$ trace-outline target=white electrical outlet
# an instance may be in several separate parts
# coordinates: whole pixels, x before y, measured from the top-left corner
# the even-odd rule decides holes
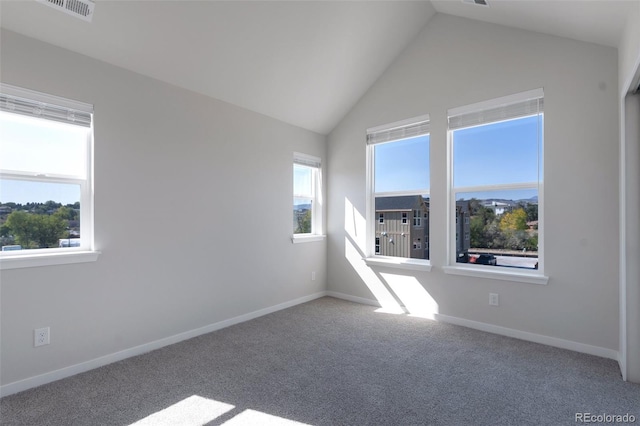
[[[312,271],[311,274],[311,280],[314,281],[315,281],[316,277],[316,275],[315,271]]]
[[[44,328],[34,329],[34,347],[36,347],[50,344],[50,330],[49,326]]]
[[[494,306],[499,306],[499,295],[496,293],[490,293],[489,296],[489,305]]]

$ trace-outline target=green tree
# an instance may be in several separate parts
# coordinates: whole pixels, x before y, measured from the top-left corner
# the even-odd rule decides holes
[[[303,215],[298,215],[297,217],[297,222],[298,220],[297,229],[293,232],[297,234],[300,233],[311,233],[311,210],[307,210],[305,214]]]
[[[481,216],[473,216],[470,221],[470,243],[471,247],[475,248],[479,248],[486,247],[487,241],[485,234],[485,228],[486,224]]]
[[[76,220],[77,216],[77,212],[71,208],[67,207],[59,207],[54,214],[54,215],[68,221],[72,220]]]
[[[471,241],[470,240],[471,247],[478,248],[488,248],[493,238],[489,229],[491,225],[495,220],[495,212],[491,209],[480,205],[479,201],[475,199],[471,199],[469,202],[470,208],[472,215],[470,223]]]
[[[525,243],[525,246],[526,250],[531,251],[537,251],[538,249],[538,234],[536,233],[529,237]]]
[[[13,211],[7,218],[5,225],[13,237],[15,242],[28,249],[35,248],[43,248],[58,247],[59,239],[64,237],[67,226],[67,221],[61,217],[56,215],[36,214],[29,213],[22,211]]]

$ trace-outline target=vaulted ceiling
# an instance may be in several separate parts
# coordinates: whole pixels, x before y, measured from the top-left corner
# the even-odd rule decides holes
[[[636,0],[561,0],[488,0],[489,7],[468,4],[460,0],[406,1],[202,1],[177,0],[169,1],[113,1],[97,0],[92,22],[88,23],[31,0],[1,0],[0,5],[0,25],[4,28],[200,93],[222,100],[321,134],[329,133],[359,99],[437,12],[448,14],[611,46],[617,46],[625,26],[629,9]]]

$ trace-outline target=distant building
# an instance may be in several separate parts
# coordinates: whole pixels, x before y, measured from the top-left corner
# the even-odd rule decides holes
[[[511,204],[496,201],[492,201],[484,204],[484,207],[489,208],[493,210],[496,216],[499,216],[511,211],[513,207]]]
[[[422,259],[429,259],[429,200],[421,196],[403,196],[381,197],[375,199],[375,255],[389,256]],[[456,206],[456,254],[458,261],[468,262],[470,244],[470,210],[468,201],[457,201]]]
[[[429,201],[420,195],[410,196],[377,197],[375,201],[375,255],[389,256],[422,259],[429,259]]]
[[[468,253],[470,246],[470,214],[469,201],[456,201],[456,254],[458,262],[468,262],[469,255]]]

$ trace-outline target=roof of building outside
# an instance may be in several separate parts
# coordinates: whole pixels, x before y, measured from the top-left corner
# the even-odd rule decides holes
[[[410,211],[414,209],[421,201],[423,197],[419,195],[413,195],[409,196],[401,196],[379,197],[375,199],[375,211],[401,211],[405,210]],[[428,203],[428,200],[425,201]]]

